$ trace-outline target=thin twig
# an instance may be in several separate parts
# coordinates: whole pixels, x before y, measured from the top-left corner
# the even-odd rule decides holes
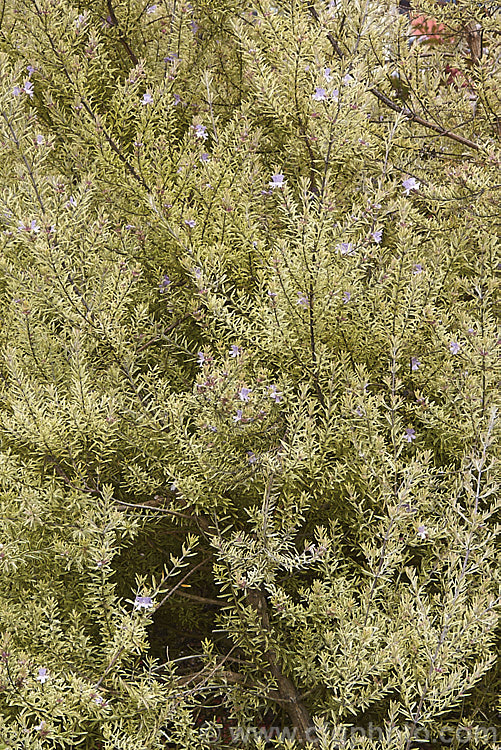
[[[449,129],[445,129],[439,125],[426,120],[410,110],[406,107],[401,107],[380,91],[374,87],[368,89],[376,98],[394,111],[399,113],[408,119],[436,132],[440,135],[451,139],[477,151],[481,150],[480,146],[474,142],[456,133]]]

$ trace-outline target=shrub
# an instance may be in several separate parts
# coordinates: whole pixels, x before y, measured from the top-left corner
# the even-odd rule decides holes
[[[499,10],[463,0],[442,7],[426,2],[415,12],[454,32],[444,45],[409,43],[409,19],[388,2],[226,2],[112,3],[35,0],[4,6],[0,40],[2,184],[1,243],[1,452],[0,737],[4,748],[200,748],[210,746],[220,716],[233,731],[231,745],[262,747],[275,734],[275,745],[411,750],[426,738],[494,748],[500,727],[495,707],[499,688],[499,576],[495,555],[498,511],[496,386],[499,381],[496,272],[499,268]]]

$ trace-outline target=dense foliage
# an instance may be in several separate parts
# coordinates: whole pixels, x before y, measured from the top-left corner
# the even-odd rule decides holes
[[[436,746],[498,748],[501,741],[499,639],[500,574],[496,565],[499,348],[498,299],[501,133],[501,8],[468,0],[400,8],[388,0],[264,0],[248,6],[238,0],[164,1],[147,6],[139,0],[4,0],[0,17],[0,297],[2,304],[0,332],[0,748],[206,748],[218,740],[234,748],[271,746],[411,750],[428,738]]]

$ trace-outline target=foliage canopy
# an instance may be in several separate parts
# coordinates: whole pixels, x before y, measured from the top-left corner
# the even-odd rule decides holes
[[[405,14],[387,0],[192,2],[5,0],[0,25],[0,267],[1,322],[0,473],[0,748],[210,748],[216,716],[233,724],[233,746],[265,747],[262,723],[286,731],[272,746],[412,750],[424,736],[495,749],[500,739],[498,512],[498,294],[501,136],[500,8],[467,0],[441,5],[428,0]],[[377,729],[362,738],[352,727]]]

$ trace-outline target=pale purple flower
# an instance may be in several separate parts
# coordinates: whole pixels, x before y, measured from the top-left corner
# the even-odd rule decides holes
[[[371,235],[374,241],[379,244],[382,240],[383,230],[376,230]]]
[[[194,126],[195,134],[196,138],[201,138],[205,140],[208,138],[208,135],[206,126],[199,124],[198,124]]]
[[[142,98],[141,102],[143,106],[146,105],[153,103],[153,98],[151,94],[149,93],[145,93]]]
[[[34,89],[33,84],[31,81],[27,80],[26,82],[25,80],[23,87],[23,91],[31,98],[33,98],[34,93]]]
[[[318,101],[325,101],[327,92],[325,88],[321,87],[316,87],[315,92],[312,96],[313,100]]]
[[[145,596],[136,596],[134,603],[134,609],[149,609],[153,607],[153,602],[151,597]]]
[[[422,264],[418,263],[413,266],[413,274],[416,275],[420,274],[423,270],[423,268]]]
[[[44,144],[44,136],[40,134],[38,134],[35,140],[37,145],[41,145]]]
[[[199,366],[201,366],[207,361],[203,352],[198,352],[197,357]]]
[[[198,281],[199,280],[202,278],[202,269],[198,267],[197,267],[193,269],[193,272]]]
[[[204,162],[208,162],[209,160],[209,154],[204,152],[200,157],[200,160]]]
[[[267,293],[269,297],[273,300],[277,297],[277,293],[271,290],[268,290]]]
[[[35,72],[36,69],[31,65],[28,65],[27,67],[27,71],[30,76],[31,76],[32,73]]]
[[[354,253],[354,247],[352,243],[348,242],[342,242],[335,247],[340,251],[341,255],[353,255]]]
[[[134,229],[135,227],[135,225],[130,224],[126,224],[125,227],[125,229]]]
[[[420,182],[415,179],[413,176],[402,181],[402,185],[404,189],[405,195],[408,196],[411,190],[418,190],[420,186]]]
[[[239,392],[239,397],[241,401],[248,402],[249,400],[249,395],[252,391],[253,390],[246,387],[242,387]]]
[[[413,371],[417,371],[419,368],[421,364],[420,362],[416,357],[412,357],[411,360],[411,370]]]
[[[254,464],[257,462],[257,458],[254,452],[250,451],[247,451],[247,459],[250,464]]]
[[[272,175],[272,180],[273,181],[269,182],[269,187],[273,189],[273,188],[280,187],[278,188],[283,188],[284,184],[284,175],[281,173],[277,173]]]
[[[331,73],[331,69],[327,67],[325,68],[324,69],[324,76],[328,83],[329,82],[330,82],[332,78]]]
[[[234,344],[232,344],[229,351],[231,357],[235,358],[239,356],[241,353],[241,348]]]
[[[406,428],[404,435],[404,440],[405,440],[410,443],[415,439],[416,439],[415,430],[416,429],[410,428]]]
[[[48,678],[48,670],[44,667],[38,669],[38,676],[35,678],[42,684],[44,684]]]
[[[343,303],[346,304],[351,298],[351,293],[347,291],[343,293]]]
[[[235,423],[240,422],[242,419],[243,413],[242,409],[238,409],[236,415],[235,414],[232,418]]]
[[[298,299],[297,304],[306,307],[309,305],[309,301],[307,296],[303,293],[298,293]]]
[[[179,94],[175,94],[173,95],[174,99],[174,103],[173,106],[177,106],[180,102],[181,104],[181,98]]]
[[[13,89],[13,95],[17,97],[18,96],[19,96],[21,92],[21,88],[19,86],[15,86]]]
[[[449,343],[449,348],[452,354],[455,355],[459,353],[461,346],[458,342],[454,341],[453,341]]]
[[[270,387],[269,385],[270,393],[270,398],[271,398],[277,403],[281,402],[282,398],[282,393],[277,391],[277,386],[275,385],[271,385]]]
[[[166,275],[165,274],[159,284],[159,289],[160,293],[165,293],[167,290],[171,282],[168,276]]]
[[[335,101],[338,101],[339,96],[339,92],[336,88],[335,90],[333,90],[331,94],[331,98]]]
[[[18,227],[18,232],[24,231],[32,233],[37,233],[40,231],[40,227],[34,219],[28,224],[23,224],[21,221]]]
[[[101,696],[98,695],[94,697],[94,701],[97,705],[101,706],[105,705],[105,701],[102,696]]]
[[[185,220],[185,222],[184,222],[188,227],[193,228],[195,227],[196,223],[196,221],[192,219],[188,219],[190,220]]]
[[[421,540],[425,540],[427,539],[429,535],[427,530],[425,526],[424,525],[420,525],[417,530],[417,535]]]
[[[86,19],[86,14],[81,14],[79,15],[78,15],[75,21],[75,26],[76,24],[77,29],[80,28],[81,25],[85,23]]]
[[[151,5],[146,9],[146,13],[148,14],[152,14],[156,12],[158,6],[156,5]]]

